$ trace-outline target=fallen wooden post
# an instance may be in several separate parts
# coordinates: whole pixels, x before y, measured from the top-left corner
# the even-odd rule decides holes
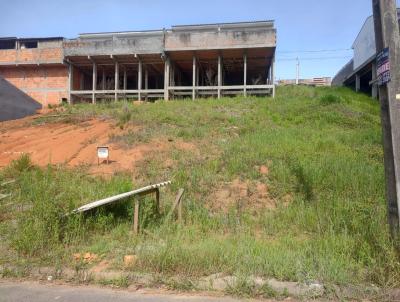
[[[135,197],[134,208],[134,218],[133,225],[134,233],[137,234],[138,234],[139,218],[139,203],[140,201],[136,198]]]
[[[178,208],[178,220],[180,224],[182,221],[182,204],[181,199],[184,192],[184,190],[182,187],[180,190],[179,188],[178,194],[177,194],[175,202],[169,214],[169,216],[172,215],[176,208]]]
[[[9,184],[14,183],[17,181],[15,180],[8,180],[10,181],[6,181],[0,184],[0,186],[5,186]]]
[[[160,183],[152,185],[151,185],[131,191],[113,196],[104,199],[98,200],[82,206],[72,211],[72,213],[80,213],[88,211],[92,209],[124,199],[131,196],[138,195],[144,195],[149,193],[156,192],[158,191],[160,187],[167,186],[165,185],[171,184],[171,181],[168,181]]]
[[[11,196],[11,194],[0,194],[0,200],[5,198]]]

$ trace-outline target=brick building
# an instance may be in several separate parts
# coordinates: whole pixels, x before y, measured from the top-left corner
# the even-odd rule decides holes
[[[59,37],[19,39],[15,38],[0,38],[0,76],[20,90],[45,106],[49,104],[57,104],[64,100],[71,102],[94,102],[113,99],[167,99],[185,97],[195,98],[212,96],[218,98],[226,95],[249,94],[274,95],[274,66],[276,43],[276,31],[273,21],[246,22],[174,26],[171,29],[106,33],[80,34],[78,38],[69,40]]]

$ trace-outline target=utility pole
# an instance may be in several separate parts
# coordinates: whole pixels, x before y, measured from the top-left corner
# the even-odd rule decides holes
[[[375,34],[377,55],[377,67],[381,113],[381,119],[383,131],[384,162],[385,166],[386,192],[388,210],[388,220],[392,237],[399,248],[399,231],[400,173],[400,39],[396,4],[396,0],[372,0],[375,30]]]
[[[296,70],[296,85],[300,84],[299,83],[299,79],[300,67],[299,59],[297,56],[296,61],[297,59]]]

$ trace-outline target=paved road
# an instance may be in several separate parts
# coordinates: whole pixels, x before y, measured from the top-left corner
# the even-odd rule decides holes
[[[127,301],[134,302],[174,302],[183,301],[198,302],[202,301],[209,302],[237,302],[240,300],[224,297],[189,296],[187,295],[176,295],[156,294],[148,292],[137,293],[126,290],[114,290],[105,288],[101,288],[89,286],[81,286],[75,287],[64,285],[42,284],[31,282],[0,282],[0,302],[41,302],[46,301],[67,302],[104,302],[108,301],[119,302],[123,302]]]

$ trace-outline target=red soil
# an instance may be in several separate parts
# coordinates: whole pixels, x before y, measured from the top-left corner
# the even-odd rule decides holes
[[[31,125],[29,121],[33,118],[28,118],[17,121],[13,121],[0,123],[0,167],[6,166],[13,160],[19,157],[24,153],[29,153],[33,162],[38,165],[43,166],[50,164],[65,164],[70,166],[89,165],[91,173],[108,174],[118,171],[127,170],[132,170],[138,162],[143,160],[146,154],[151,152],[164,150],[169,146],[164,142],[151,142],[146,144],[138,145],[130,149],[123,149],[116,144],[109,143],[109,135],[115,133],[122,131],[108,121],[92,120],[76,124],[57,123],[40,125]],[[97,158],[96,147],[103,145],[107,145],[110,150],[110,164],[105,163],[97,164]]]

